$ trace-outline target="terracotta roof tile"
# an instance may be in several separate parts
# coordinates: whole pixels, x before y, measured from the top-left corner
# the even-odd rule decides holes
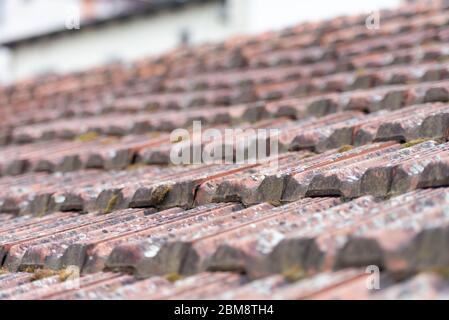
[[[0,88],[0,299],[342,299],[445,298],[448,291],[444,275],[449,263],[447,255],[449,162],[448,142],[449,58],[449,7],[440,1],[404,5],[397,9],[381,11],[382,28],[369,31],[364,25],[366,16],[341,17],[295,26],[281,31],[233,38],[225,42],[179,49],[127,65],[117,63],[65,75],[50,75]],[[251,141],[243,148],[246,153],[259,141],[269,146],[269,154],[258,161],[245,163],[231,162],[174,165],[169,157],[174,145],[183,151],[219,148],[237,154],[237,146],[226,141],[170,140],[171,131],[182,128],[192,135],[194,121],[201,121],[203,133],[212,128],[223,134],[229,128],[240,129],[230,135],[237,141]],[[368,290],[367,283],[371,275],[365,267],[378,266],[381,290]],[[278,129],[262,139],[246,129]],[[68,272],[76,266],[82,275],[71,279]],[[270,143],[279,142],[279,154]]]

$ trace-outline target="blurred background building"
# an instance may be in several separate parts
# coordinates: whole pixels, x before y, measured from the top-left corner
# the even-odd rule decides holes
[[[6,83],[47,73],[56,73],[81,70],[97,65],[115,61],[131,61],[151,55],[158,54],[182,44],[186,45],[220,41],[235,35],[249,34],[287,27],[301,22],[322,19],[341,14],[369,13],[377,9],[397,6],[401,0],[315,0],[311,1],[299,0],[63,0],[0,0],[0,81]]]

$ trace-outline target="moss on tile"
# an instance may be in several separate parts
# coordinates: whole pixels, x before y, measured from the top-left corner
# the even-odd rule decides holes
[[[56,272],[52,270],[46,269],[33,269],[33,274],[30,279],[30,282],[32,282],[46,278],[56,275]],[[26,270],[31,270],[27,268]]]
[[[49,208],[48,207],[48,203],[46,200],[45,202],[42,206],[41,208],[36,214],[37,217],[43,217],[47,212]]]
[[[171,186],[166,184],[156,186],[152,193],[151,197],[154,204],[158,204],[163,202],[167,193],[171,191]]]
[[[156,111],[160,109],[160,108],[159,104],[155,103],[149,103],[145,106],[145,110],[148,111]]]
[[[89,142],[97,139],[99,136],[98,132],[92,131],[88,131],[87,133],[81,134],[76,137],[75,138],[76,141],[83,142]]]
[[[174,272],[174,273],[167,274],[165,277],[167,280],[173,283],[178,281],[184,278],[183,277],[183,276],[178,273]]]
[[[112,212],[117,204],[119,199],[119,195],[115,194],[113,195],[112,195],[107,204],[105,209],[103,211],[104,214],[108,214]]]
[[[306,272],[300,267],[298,266],[294,266],[282,272],[282,276],[284,277],[287,282],[292,283],[302,280],[307,276]]]
[[[351,150],[355,147],[351,145],[344,145],[342,146],[338,149],[338,153],[343,153]]]
[[[406,84],[417,84],[420,82],[418,80],[414,79],[410,79],[406,81]]]
[[[140,162],[141,163],[135,163],[128,166],[127,166],[126,170],[130,171],[135,170],[137,170],[143,167],[145,167],[145,164]]]
[[[27,273],[34,273],[36,269],[37,268],[31,267],[30,266],[23,269],[21,269],[19,270]]]
[[[190,136],[188,135],[183,135],[185,136],[179,135],[180,136],[176,136],[173,140],[171,136],[170,141],[172,144],[176,144],[181,142],[190,140]]]
[[[70,277],[74,275],[74,270],[72,270],[68,268],[61,270],[58,273],[58,277],[60,282],[64,282],[68,280]]]
[[[362,68],[360,68],[356,69],[356,72],[355,72],[357,76],[361,76],[366,74],[366,69]]]
[[[157,138],[161,137],[162,133],[158,131],[153,131],[155,132],[151,132],[147,133],[147,135],[148,137],[154,139],[152,138]]]
[[[183,141],[183,137],[181,136],[179,136],[177,137],[171,141],[173,144],[179,143],[179,142]]]
[[[449,278],[449,267],[433,267],[435,268],[431,268],[424,271],[429,272],[430,272],[435,274],[446,280],[448,280]]]
[[[278,200],[269,200],[266,202],[275,207],[281,206],[283,204],[280,199]]]
[[[425,142],[431,140],[427,138],[420,138],[418,139],[412,140],[408,142],[402,144],[401,147],[405,149],[405,148],[409,148],[414,146]]]

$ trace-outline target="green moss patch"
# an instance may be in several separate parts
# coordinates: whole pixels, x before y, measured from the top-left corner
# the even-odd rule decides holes
[[[75,138],[76,141],[83,142],[88,142],[96,140],[99,136],[100,135],[96,132],[94,131],[90,131],[83,134],[79,135]]]
[[[282,272],[282,276],[284,277],[287,282],[292,283],[302,280],[307,277],[307,273],[300,267],[298,266],[294,266]]]
[[[182,275],[181,275],[178,273],[171,273],[167,275],[166,276],[165,278],[169,281],[173,283],[178,281],[182,279],[183,279]]]
[[[425,138],[420,138],[418,139],[412,140],[401,145],[401,147],[405,149],[405,148],[409,148],[419,144],[423,143],[430,140]]]

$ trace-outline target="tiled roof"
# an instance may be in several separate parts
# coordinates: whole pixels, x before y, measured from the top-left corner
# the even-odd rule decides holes
[[[449,7],[435,1],[412,4],[390,11],[382,11],[380,30],[367,30],[364,16],[336,18],[251,37],[235,38],[225,43],[178,49],[164,55],[129,65],[109,65],[80,73],[29,80],[0,89],[0,299],[343,299],[448,298],[449,176]],[[169,139],[171,131],[180,127],[191,131],[194,120],[201,120],[204,129],[279,129],[275,136],[266,137],[267,144],[275,137],[279,142],[279,152],[260,162],[172,165],[169,154],[176,143],[187,149],[191,145]],[[379,290],[366,286],[373,276],[372,266],[379,269]],[[81,278],[70,277],[74,267],[80,268]],[[243,131],[232,136],[237,140],[246,136]],[[224,141],[218,148],[230,148]],[[209,142],[198,141],[205,148]]]

